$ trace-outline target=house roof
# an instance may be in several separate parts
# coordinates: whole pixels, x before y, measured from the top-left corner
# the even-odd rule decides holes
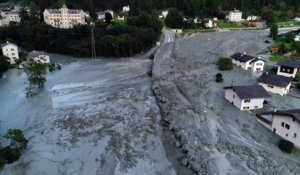
[[[232,58],[241,62],[246,62],[251,60],[258,59],[258,58],[245,54],[240,53],[236,53],[236,54],[229,56]]]
[[[300,68],[300,62],[291,60],[283,60],[279,62],[278,65],[281,66],[291,67],[296,68]]]
[[[17,47],[17,45],[9,42],[7,41],[6,43],[2,44],[1,43],[1,47],[4,47],[8,45],[12,45],[16,47]]]
[[[300,109],[293,109],[291,110],[287,110],[275,111],[271,111],[258,114],[257,115],[259,116],[268,114],[277,115],[282,115],[289,116],[295,118],[299,123],[300,121]]]
[[[31,59],[37,57],[41,55],[45,55],[45,53],[40,51],[34,51],[36,50],[32,51],[28,54],[28,59]]]
[[[289,77],[279,75],[264,74],[256,80],[258,81],[258,82],[271,85],[279,87],[286,87],[291,83],[293,79]]]
[[[242,99],[260,98],[266,98],[271,97],[270,95],[262,86],[258,85],[248,85],[246,86],[236,86],[224,87],[224,89],[233,89],[234,92]]]

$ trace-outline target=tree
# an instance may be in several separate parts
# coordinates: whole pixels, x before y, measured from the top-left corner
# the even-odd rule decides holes
[[[7,60],[8,58],[4,56],[0,56],[0,75],[1,77],[2,73],[6,72],[9,68],[10,66],[10,64]]]
[[[111,13],[110,12],[106,12],[105,15],[105,23],[107,24],[111,24],[112,18],[113,18]]]
[[[33,63],[28,67],[27,66],[26,70],[28,74],[28,82],[29,86],[26,89],[26,95],[29,97],[34,95],[35,93],[32,91],[36,88],[40,88],[39,89],[44,87],[46,80],[45,76],[46,74],[46,70],[47,66],[45,64],[39,63]]]
[[[19,129],[9,129],[7,133],[4,137],[11,140],[11,142],[10,147],[15,148],[22,150],[26,149],[27,148],[27,144],[28,142],[25,138],[21,130]]]
[[[232,70],[233,68],[232,60],[229,58],[221,58],[218,60],[218,64],[217,62],[219,70]]]
[[[170,8],[168,15],[166,16],[165,23],[167,27],[174,28],[182,28],[183,24],[183,15],[176,9],[172,8],[171,10]]]
[[[223,77],[222,73],[217,73],[216,76],[216,82],[220,83],[223,82]]]
[[[270,29],[270,35],[269,36],[274,40],[276,40],[278,35],[278,27],[276,23],[272,24],[272,25]]]

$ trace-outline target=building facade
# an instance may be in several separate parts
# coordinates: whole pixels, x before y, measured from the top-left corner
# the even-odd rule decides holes
[[[242,20],[242,12],[238,10],[233,10],[235,11],[230,11],[229,13],[228,20],[231,22],[241,22]]]
[[[1,16],[2,18],[0,20],[0,26],[5,27],[3,26],[8,26],[9,24],[13,22],[14,23],[20,23],[21,21],[21,19],[18,11],[3,11],[1,12]]]
[[[262,76],[257,79],[257,81],[263,88],[269,92],[281,95],[282,96],[286,95],[289,93],[291,85],[292,85],[292,78],[279,75],[273,75],[263,74]]]
[[[36,51],[31,51],[28,55],[28,63],[39,63],[48,64],[50,63],[50,59],[49,55],[45,54],[44,52]]]
[[[279,136],[284,139],[292,142],[298,148],[300,148],[300,109],[293,109],[295,110],[276,111],[263,113],[256,116],[258,117],[257,121],[267,128],[269,129]]]
[[[278,63],[277,75],[281,75],[283,76],[295,78],[298,73],[299,75],[300,71],[300,62],[288,60],[283,60]]]
[[[11,63],[9,64],[15,64],[16,62],[19,58],[18,50],[18,46],[12,43],[8,42],[4,44],[1,44],[2,50],[3,55],[9,58],[9,60],[7,60]]]
[[[245,70],[258,71],[263,71],[264,69],[265,62],[259,58],[254,57],[246,54],[247,53],[240,54],[242,53],[237,53],[231,56],[233,64],[238,66]]]
[[[83,10],[75,9],[68,9],[66,5],[63,5],[61,9],[45,9],[44,14],[43,12],[44,18],[44,22],[47,24],[57,28],[72,28],[76,25],[84,25],[86,24],[85,19],[85,14]]]
[[[225,87],[225,99],[242,111],[247,110],[261,109],[263,106],[266,97],[267,98],[271,96],[260,86],[258,85],[251,85],[249,86],[237,86]]]

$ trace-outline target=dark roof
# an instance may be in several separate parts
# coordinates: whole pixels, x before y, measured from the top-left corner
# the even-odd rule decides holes
[[[285,87],[289,85],[292,81],[293,80],[292,78],[279,75],[273,75],[264,74],[256,80],[258,81],[258,82],[267,84],[279,87]]]
[[[41,55],[45,55],[45,53],[41,51],[34,51],[36,50],[32,51],[28,54],[28,59],[32,59]]]
[[[296,68],[300,68],[300,62],[291,60],[283,60],[279,62],[278,65],[281,66],[291,67]]]
[[[1,43],[1,47],[4,47],[8,45],[12,45],[17,47],[17,45],[9,42],[7,41],[6,43],[2,44]]]
[[[291,109],[293,110],[289,110],[275,111],[266,112],[258,114],[257,115],[259,116],[267,114],[278,115],[282,115],[289,116],[295,118],[299,123],[300,121],[300,109]]]
[[[236,54],[229,56],[232,58],[241,62],[246,62],[251,60],[258,59],[258,58],[245,54],[240,53],[236,53]]]
[[[266,62],[264,60],[257,58],[254,59],[250,62],[253,63],[254,63],[258,61],[261,61]]]
[[[224,87],[224,89],[233,89],[234,92],[242,99],[260,98],[264,98],[271,97],[269,94],[262,86],[258,85],[249,85],[247,86],[236,86]]]

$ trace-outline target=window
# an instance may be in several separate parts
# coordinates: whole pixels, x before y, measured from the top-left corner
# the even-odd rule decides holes
[[[250,99],[246,99],[245,98],[244,103],[250,103],[251,100]]]
[[[233,95],[233,98],[235,98],[235,95]]]
[[[12,55],[15,55],[15,53],[12,53]]]
[[[297,121],[295,120],[297,119],[293,118],[293,122]]]
[[[11,50],[12,51],[14,51],[13,47]]]
[[[285,128],[289,130],[290,129],[290,125],[289,124],[285,124]]]
[[[297,137],[297,133],[294,133],[293,136],[295,139]]]
[[[249,109],[249,107],[247,106],[242,108],[245,110]]]
[[[258,106],[255,106],[255,109],[258,109]]]
[[[272,85],[268,85],[268,88],[274,88],[274,86]]]
[[[273,128],[273,132],[276,133],[276,128]]]
[[[258,71],[259,71],[262,69],[260,68],[255,69]]]
[[[258,63],[255,65],[260,66],[262,65],[262,63]]]
[[[288,137],[288,134],[286,134],[286,137]]]
[[[282,122],[281,125],[283,128],[285,123],[283,122]]]

